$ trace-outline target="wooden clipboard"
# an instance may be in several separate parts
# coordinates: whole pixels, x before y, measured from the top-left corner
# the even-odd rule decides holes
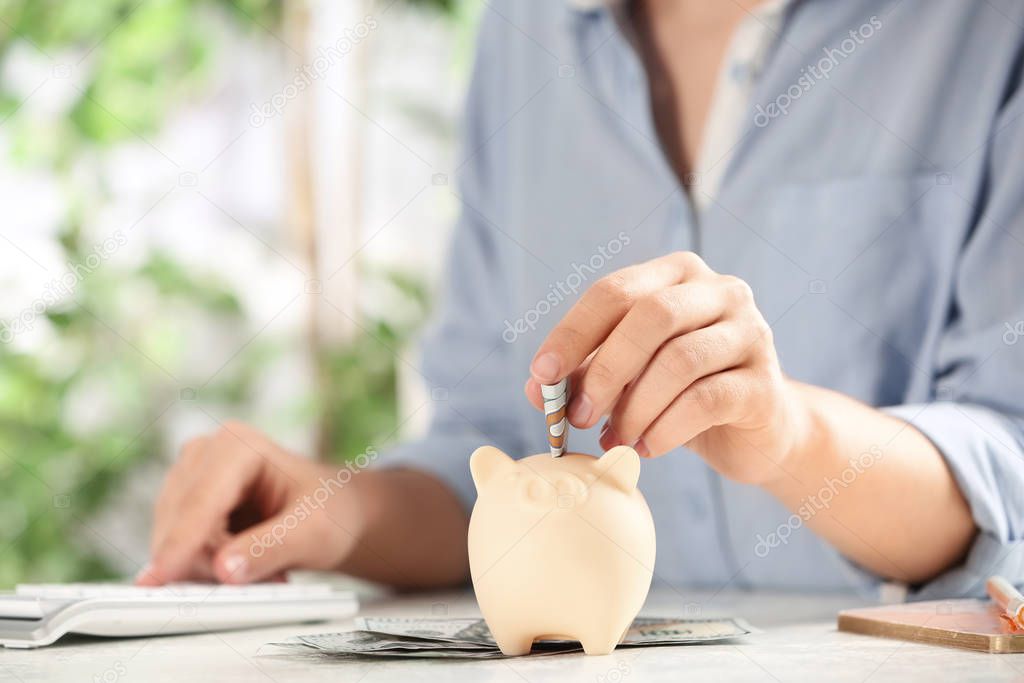
[[[854,609],[841,611],[838,616],[838,627],[840,631],[968,649],[997,654],[1024,652],[1024,630],[1017,629],[994,603],[980,600],[943,600]]]

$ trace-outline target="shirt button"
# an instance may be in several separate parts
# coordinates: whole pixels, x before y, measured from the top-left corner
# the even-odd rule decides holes
[[[729,71],[731,80],[738,83],[747,82],[750,78],[753,70],[750,64],[743,62],[734,62],[731,66]]]

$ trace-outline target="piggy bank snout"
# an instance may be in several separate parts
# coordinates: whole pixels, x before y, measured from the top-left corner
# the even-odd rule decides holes
[[[579,505],[585,503],[589,496],[589,488],[597,478],[590,476],[579,477],[568,473],[554,477],[543,477],[537,476],[529,477],[520,485],[519,498],[523,504],[562,508]]]

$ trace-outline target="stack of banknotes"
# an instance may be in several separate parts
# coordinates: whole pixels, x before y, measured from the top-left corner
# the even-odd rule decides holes
[[[490,659],[503,657],[484,621],[476,618],[451,619],[434,618],[361,617],[356,619],[357,631],[299,636],[273,645],[295,652],[343,657],[385,657]],[[619,647],[639,647],[704,643],[741,637],[754,631],[744,620],[734,618],[714,619],[688,619],[637,617]],[[535,642],[531,656],[583,651],[578,641],[547,640]]]

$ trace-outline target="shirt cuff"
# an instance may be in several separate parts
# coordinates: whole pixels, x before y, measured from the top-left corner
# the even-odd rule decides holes
[[[911,599],[936,599],[958,597],[979,597],[985,594],[985,580],[995,574],[1003,575],[1017,585],[1024,579],[1024,544],[1021,537],[1022,519],[1018,513],[1024,510],[1024,468],[1020,464],[1024,455],[1019,428],[1011,419],[983,407],[949,402],[888,406],[883,411],[912,425],[934,444],[945,460],[970,509],[973,519],[979,530],[964,562],[910,592]]]

